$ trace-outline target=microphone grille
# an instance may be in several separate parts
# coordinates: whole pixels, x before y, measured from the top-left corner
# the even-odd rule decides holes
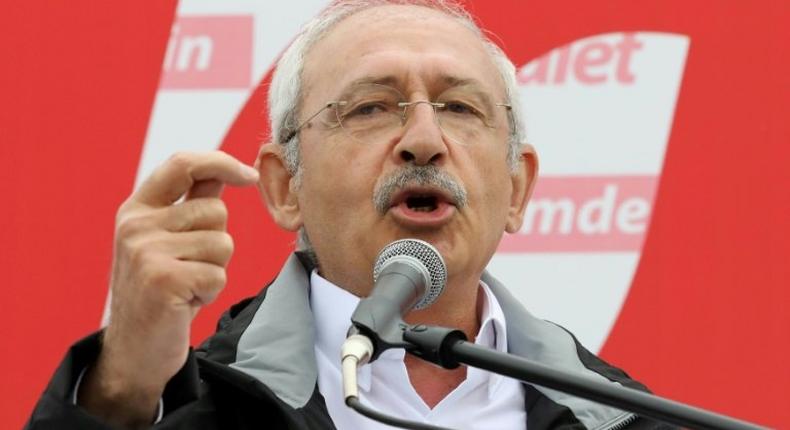
[[[428,307],[439,297],[445,286],[447,278],[447,272],[445,264],[439,252],[430,244],[424,241],[416,239],[402,239],[393,242],[384,247],[379,254],[375,263],[373,277],[375,282],[378,278],[379,274],[389,261],[396,257],[408,256],[413,258],[420,262],[425,268],[429,277],[427,280],[426,291],[421,300],[415,305],[415,309],[422,309]]]

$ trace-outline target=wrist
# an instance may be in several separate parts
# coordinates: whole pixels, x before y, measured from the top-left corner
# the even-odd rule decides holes
[[[93,415],[100,418],[109,424],[123,428],[147,428],[162,417],[161,398],[165,387],[155,383],[144,381],[131,375],[111,369],[101,357],[95,366],[86,370],[82,379],[76,388],[74,399],[79,405]]]

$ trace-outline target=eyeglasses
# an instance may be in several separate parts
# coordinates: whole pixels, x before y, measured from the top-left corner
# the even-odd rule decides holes
[[[396,137],[407,120],[408,110],[421,104],[425,104],[432,107],[439,127],[447,138],[457,143],[464,144],[472,143],[490,136],[501,122],[499,116],[504,113],[500,108],[505,108],[512,131],[511,105],[504,103],[492,103],[486,93],[462,87],[451,88],[443,93],[434,102],[423,100],[408,102],[401,92],[387,85],[375,84],[362,84],[355,87],[339,100],[326,103],[322,108],[302,122],[290,132],[281,143],[287,143],[314,119],[319,118],[322,124],[329,129],[341,128],[354,140],[361,143],[372,143],[385,141]]]

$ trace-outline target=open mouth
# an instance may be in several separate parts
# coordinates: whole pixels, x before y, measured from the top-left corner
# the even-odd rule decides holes
[[[391,201],[390,212],[398,222],[411,227],[425,228],[433,228],[442,226],[450,220],[455,212],[456,206],[452,197],[444,193],[442,189],[426,187],[410,187],[397,194]]]
[[[454,200],[440,189],[435,189],[431,187],[408,187],[395,195],[390,202],[391,207],[400,206],[412,211],[421,212],[431,212],[436,210],[445,205],[454,205]]]
[[[431,212],[437,209],[439,201],[436,195],[411,195],[405,198],[405,202],[406,206],[410,209],[419,212]]]

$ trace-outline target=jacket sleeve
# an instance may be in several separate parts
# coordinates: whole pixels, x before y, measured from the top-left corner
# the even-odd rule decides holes
[[[80,373],[95,362],[101,349],[102,332],[99,331],[79,341],[72,346],[60,364],[34,409],[25,428],[30,430],[45,429],[66,429],[109,430],[113,428],[72,402],[73,391]],[[182,409],[189,409],[200,397],[200,382],[195,355],[190,351],[187,361],[180,371],[169,381],[163,394],[164,418],[155,428],[173,428],[173,415],[179,416]]]

